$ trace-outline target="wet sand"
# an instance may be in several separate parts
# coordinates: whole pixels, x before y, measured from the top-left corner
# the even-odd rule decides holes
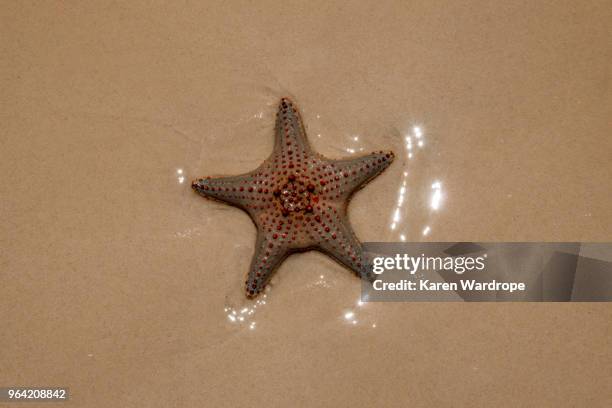
[[[243,283],[255,242],[255,228],[245,212],[203,199],[191,191],[190,180],[205,175],[231,175],[253,170],[272,152],[275,108],[281,96],[290,96],[300,107],[313,148],[331,158],[351,157],[374,150],[393,149],[397,157],[392,166],[353,197],[348,217],[361,241],[611,241],[612,151],[611,35],[612,7],[609,2],[408,2],[346,4],[322,2],[132,3],[2,3],[0,32],[2,93],[0,273],[0,386],[69,386],[74,407],[317,406],[610,406],[612,402],[612,308],[607,304],[569,304],[359,303],[360,283],[350,272],[319,252],[292,255],[279,269],[265,298],[250,303],[243,296]]]

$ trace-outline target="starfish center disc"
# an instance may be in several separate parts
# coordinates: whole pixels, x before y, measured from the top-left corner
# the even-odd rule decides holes
[[[310,184],[302,180],[297,180],[295,176],[290,175],[285,181],[274,193],[280,205],[283,215],[288,215],[295,212],[308,212],[312,211],[312,205],[315,189],[313,184]]]

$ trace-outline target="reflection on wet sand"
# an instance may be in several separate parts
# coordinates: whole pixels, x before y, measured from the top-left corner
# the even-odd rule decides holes
[[[411,178],[411,174],[419,163],[418,158],[422,155],[435,155],[436,152],[426,148],[425,131],[421,125],[415,125],[403,136],[405,149],[405,159],[402,163],[403,167],[397,195],[397,202],[391,215],[391,222],[388,229],[393,232],[392,239],[404,242],[410,240],[418,240],[430,234],[432,229],[430,225],[435,222],[435,213],[441,209],[444,197],[442,182],[434,178],[429,196],[424,197],[417,195],[422,188],[420,179]],[[430,210],[425,217],[412,215],[412,219],[426,223],[422,227],[410,225],[411,216],[410,212],[415,210],[415,203],[423,201],[428,202]],[[409,190],[413,193],[409,197],[413,202],[413,206],[405,206]]]

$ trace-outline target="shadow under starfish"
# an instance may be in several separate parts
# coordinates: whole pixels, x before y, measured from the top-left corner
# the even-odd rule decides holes
[[[331,160],[311,150],[300,115],[292,102],[287,98],[282,98],[277,112],[275,131],[275,145],[271,156],[252,172],[232,177],[206,178],[193,181],[192,188],[204,197],[219,200],[242,209],[250,215],[257,229],[255,250],[246,282],[246,295],[253,298],[264,289],[272,274],[287,256],[295,252],[316,249],[330,256],[353,271],[363,279],[372,280],[361,244],[354,234],[347,217],[347,207],[352,194],[388,167],[394,158],[393,152],[377,152],[361,157],[342,160]]]

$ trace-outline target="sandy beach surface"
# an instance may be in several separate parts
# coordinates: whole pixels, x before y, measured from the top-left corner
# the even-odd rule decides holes
[[[293,255],[283,263],[265,296],[249,302],[243,295],[244,280],[254,248],[255,228],[248,216],[238,209],[202,199],[190,189],[191,179],[208,175],[234,175],[255,169],[272,151],[275,109],[281,96],[290,96],[300,108],[312,147],[330,158],[354,157],[374,150],[393,149],[397,159],[383,174],[354,196],[349,207],[349,220],[361,241],[610,241],[612,220],[612,24],[612,4],[608,1],[508,1],[284,2],[278,1],[180,2],[46,2],[4,1],[0,7],[1,112],[0,145],[0,386],[65,386],[71,391],[70,407],[383,406],[469,406],[608,407],[612,405],[612,309],[609,304],[360,303],[360,282],[342,266],[316,251]]]

